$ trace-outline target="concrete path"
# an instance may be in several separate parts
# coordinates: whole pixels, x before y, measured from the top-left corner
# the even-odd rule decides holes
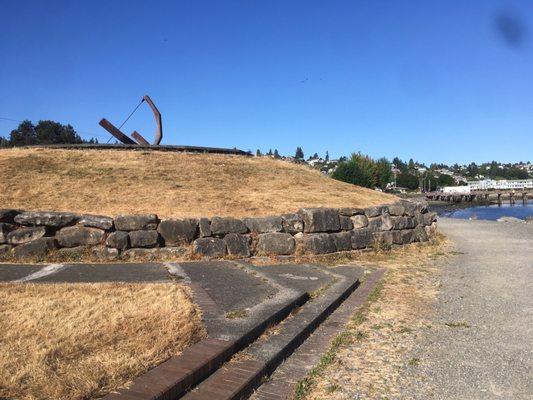
[[[533,224],[461,220],[440,218],[438,228],[453,241],[457,254],[442,266],[442,284],[432,326],[427,337],[421,340],[416,350],[408,357],[421,360],[418,366],[412,369],[412,383],[401,398],[440,399],[533,399]]]

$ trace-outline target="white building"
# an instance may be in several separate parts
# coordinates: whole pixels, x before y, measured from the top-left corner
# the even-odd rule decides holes
[[[448,194],[470,194],[471,190],[472,189],[468,186],[447,186],[442,188],[442,192]]]
[[[467,182],[467,184],[471,190],[504,190],[517,189],[515,190],[524,189],[533,189],[533,179],[515,180],[498,180],[484,179],[486,180],[475,181],[471,181]]]

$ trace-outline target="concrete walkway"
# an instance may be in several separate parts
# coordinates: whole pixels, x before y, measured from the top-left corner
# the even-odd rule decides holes
[[[409,370],[412,383],[404,392],[402,398],[433,399],[533,399],[533,224],[459,220],[440,218],[438,228],[453,241],[457,254],[442,266],[442,283],[430,333],[418,342],[418,346],[408,359],[419,359],[419,365]]]

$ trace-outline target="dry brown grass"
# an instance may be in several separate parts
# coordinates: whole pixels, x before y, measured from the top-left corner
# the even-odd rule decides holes
[[[326,399],[405,399],[402,389],[408,384],[409,369],[419,360],[405,358],[414,345],[417,337],[426,333],[431,327],[428,317],[431,305],[435,301],[440,281],[439,264],[452,255],[447,242],[440,236],[437,241],[429,244],[415,244],[392,250],[360,255],[357,259],[358,263],[372,268],[379,266],[387,268],[379,296],[370,303],[363,312],[357,312],[341,336],[340,344],[326,368],[322,370],[312,379],[309,392],[298,397],[315,400]]]
[[[205,336],[205,332],[198,313],[192,303],[188,289],[178,284],[0,284],[0,398],[19,399],[86,399],[96,397],[124,385],[131,379]]]
[[[273,159],[237,156],[152,152],[99,150],[19,149],[0,150],[0,168],[2,176],[0,183],[0,202],[1,206],[33,210],[68,211],[112,215],[123,213],[156,213],[164,217],[214,216],[235,216],[268,215],[293,212],[302,207],[324,206],[335,207],[362,207],[395,201],[393,196],[333,180],[308,167]]]

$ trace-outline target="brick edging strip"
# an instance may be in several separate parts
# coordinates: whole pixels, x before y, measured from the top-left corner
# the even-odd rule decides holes
[[[279,348],[265,360],[258,359],[256,354],[250,359],[240,361],[231,361],[214,373],[205,381],[184,396],[182,400],[236,400],[246,398],[260,385],[264,378],[273,372],[285,358],[289,357],[298,346],[307,339],[312,332],[347,299],[356,291],[360,283],[359,278],[342,288],[340,292],[333,299],[327,300],[327,305],[315,315],[310,318],[304,316],[305,326],[297,332],[289,333],[294,328],[290,328],[285,341],[279,344]],[[302,310],[295,318],[301,317],[306,312]]]
[[[310,370],[310,366],[316,365],[329,347],[333,337],[343,330],[346,324],[359,307],[367,301],[368,297],[377,286],[386,271],[385,269],[378,269],[369,275],[362,286],[348,297],[342,305],[330,315],[302,345],[275,371],[270,380],[259,387],[253,395],[253,400],[278,400],[291,398],[299,381],[307,376]]]
[[[308,293],[304,292],[297,296],[275,312],[263,320],[259,322],[235,341],[231,341],[212,338],[205,339],[185,349],[181,355],[172,357],[143,374],[133,380],[133,384],[128,388],[106,395],[102,400],[166,400],[178,398],[184,394],[188,389],[200,383],[209,376],[230,358],[234,354],[256,339],[270,326],[279,322],[287,317],[291,311],[305,303],[309,298]],[[199,296],[204,297],[205,303],[208,307],[207,314],[211,309],[214,303],[208,294],[199,285],[191,286],[193,297]]]

